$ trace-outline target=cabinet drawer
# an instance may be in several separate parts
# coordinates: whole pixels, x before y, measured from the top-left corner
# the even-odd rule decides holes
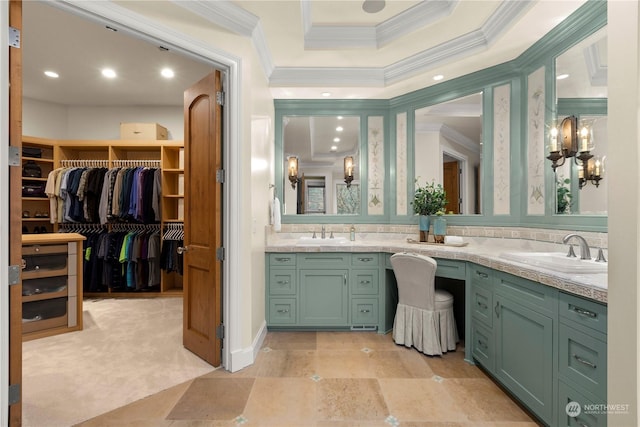
[[[379,289],[379,275],[378,270],[353,270],[351,278],[351,293],[355,295],[378,295]]]
[[[67,326],[67,298],[55,298],[52,299],[22,303],[22,329],[24,333],[61,326]]]
[[[352,254],[351,259],[351,264],[354,266],[379,266],[379,254],[375,253],[355,253],[357,254]]]
[[[592,396],[587,398],[587,393],[582,393],[577,391],[572,387],[566,384],[562,381],[559,381],[558,394],[558,421],[557,425],[560,427],[606,427],[607,423],[606,411],[602,409],[602,405],[606,405],[606,401],[598,399]]]
[[[487,327],[492,327],[493,323],[493,292],[475,284],[473,284],[471,288],[472,295],[471,296],[471,313],[474,319],[483,322]]]
[[[32,279],[23,280],[22,287],[22,296],[24,297],[24,301],[31,301],[41,299],[49,299],[51,298],[67,296],[68,292],[67,283],[68,276],[56,276],[56,277]]]
[[[599,397],[606,399],[607,377],[607,346],[606,342],[584,333],[565,324],[559,323],[559,373],[579,386]]]
[[[294,269],[275,269],[270,271],[269,284],[269,295],[296,295],[297,291],[296,280],[295,281],[296,273]]]
[[[471,269],[471,280],[472,284],[481,286],[486,289],[491,289],[492,282],[493,276],[493,270],[482,266],[475,265],[471,265],[469,268]]]
[[[30,255],[55,254],[67,254],[68,246],[67,244],[61,244],[57,245],[26,245],[22,247],[22,252],[23,256]]]
[[[437,265],[436,276],[455,279],[466,280],[466,262],[462,261],[457,261],[442,259],[436,259]]]
[[[564,318],[569,319],[581,325],[588,327],[605,334],[607,333],[607,306],[591,301],[561,292],[559,295],[559,315]]]
[[[346,253],[320,253],[300,254],[297,254],[297,262],[300,267],[311,267],[315,268],[326,267],[333,269],[338,267],[343,268],[348,266],[350,262],[350,254]]]
[[[494,340],[492,330],[481,325],[474,321],[471,328],[472,352],[473,357],[484,367],[491,372],[493,372],[495,368]]]
[[[554,289],[536,282],[501,272],[496,272],[494,287],[495,291],[501,294],[509,297],[523,305],[535,311],[543,312],[549,315],[554,315],[557,311],[557,291]]]
[[[269,302],[269,324],[273,325],[292,324],[296,323],[296,298],[271,298]]]
[[[23,266],[22,275],[23,279],[30,279],[66,275],[68,271],[67,266],[67,261],[66,246],[63,254],[57,253],[45,254],[41,253],[37,254],[23,255]]]
[[[351,322],[354,326],[363,325],[374,325],[378,323],[378,298],[354,298],[351,302]]]
[[[273,253],[269,255],[269,266],[296,266],[296,254],[282,253]]]

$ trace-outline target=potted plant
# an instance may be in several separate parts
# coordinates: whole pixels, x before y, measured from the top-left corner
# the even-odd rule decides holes
[[[433,215],[440,211],[444,212],[444,208],[446,204],[446,194],[441,184],[436,184],[432,181],[431,183],[427,183],[423,186],[418,185],[418,179],[416,179],[416,188],[412,205],[415,214],[420,215],[420,241],[426,242],[428,237],[430,222],[430,215]]]
[[[557,214],[571,214],[572,196],[570,186],[571,180],[568,178],[559,177],[556,181],[557,200],[556,211]]]

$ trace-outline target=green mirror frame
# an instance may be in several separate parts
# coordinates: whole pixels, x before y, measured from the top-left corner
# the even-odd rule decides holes
[[[543,66],[545,70],[545,121],[548,125],[571,109],[572,113],[593,114],[606,113],[606,100],[583,99],[555,101],[555,57],[607,24],[606,2],[590,0],[516,59],[509,62],[387,100],[275,100],[275,171],[276,195],[282,199],[285,182],[282,133],[283,116],[328,115],[359,115],[361,119],[361,189],[363,195],[367,194],[368,175],[367,166],[367,126],[369,117],[383,117],[384,129],[384,160],[386,173],[384,179],[384,213],[380,215],[367,215],[366,199],[362,196],[361,215],[325,215],[319,216],[283,215],[282,223],[366,223],[417,224],[418,220],[409,208],[408,215],[395,213],[396,197],[395,193],[397,172],[395,162],[396,154],[397,115],[406,114],[407,162],[406,166],[407,202],[413,198],[414,184],[413,152],[414,134],[414,113],[418,109],[483,91],[483,152],[481,182],[482,215],[447,215],[448,225],[517,226],[537,228],[552,228],[607,232],[607,215],[555,215],[555,178],[551,168],[545,163],[545,204],[544,215],[527,215],[526,198],[521,195],[526,194],[527,178],[523,172],[526,168],[527,114],[527,76]],[[510,173],[510,215],[493,215],[493,169],[493,103],[495,87],[510,85],[510,144],[511,156]]]

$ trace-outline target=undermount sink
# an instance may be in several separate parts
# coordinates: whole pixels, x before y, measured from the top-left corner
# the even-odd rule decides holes
[[[567,257],[565,253],[557,252],[510,252],[508,253],[502,253],[500,257],[514,261],[564,273],[579,274],[586,274],[607,273],[607,263],[596,262],[593,260],[582,260],[578,258]]]
[[[348,243],[347,237],[337,237],[331,238],[327,237],[323,239],[324,238],[317,237],[315,238],[307,236],[303,236],[298,239],[297,245],[302,246],[321,246],[323,245],[328,246],[339,245],[343,245]]]

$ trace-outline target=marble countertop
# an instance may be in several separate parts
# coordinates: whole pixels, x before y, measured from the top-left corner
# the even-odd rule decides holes
[[[464,238],[465,246],[451,246],[408,242],[406,238],[374,238],[358,239],[354,242],[336,243],[327,238],[322,244],[306,245],[299,245],[297,238],[283,238],[270,239],[265,252],[379,252],[383,253],[412,252],[439,258],[472,262],[495,270],[502,271],[571,293],[595,300],[607,304],[607,274],[567,274],[503,258],[499,255],[505,252],[524,251],[563,251],[567,248],[547,244],[543,247],[535,242],[517,239]]]

